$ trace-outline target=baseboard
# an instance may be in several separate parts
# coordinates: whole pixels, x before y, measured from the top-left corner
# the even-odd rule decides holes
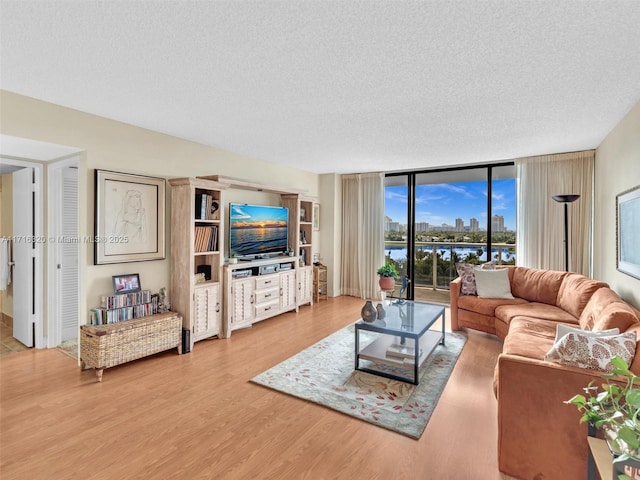
[[[13,325],[13,317],[3,312],[0,313],[1,317],[2,323],[11,327],[12,329]]]

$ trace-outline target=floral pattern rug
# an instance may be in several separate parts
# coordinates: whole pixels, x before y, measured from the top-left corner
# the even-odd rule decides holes
[[[292,357],[253,378],[252,382],[319,404],[416,439],[420,438],[444,388],[467,338],[462,334],[447,332],[444,346],[437,346],[420,369],[420,383],[416,385],[354,370],[354,325],[352,324],[327,337]],[[376,333],[361,331],[360,344],[362,348],[375,339]],[[390,370],[394,368],[376,364],[377,369],[384,368]],[[407,377],[407,370],[401,373]]]

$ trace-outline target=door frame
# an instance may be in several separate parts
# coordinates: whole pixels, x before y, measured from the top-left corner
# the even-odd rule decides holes
[[[80,156],[75,155],[61,160],[47,162],[47,206],[48,234],[51,241],[47,242],[47,315],[48,325],[47,348],[54,348],[60,345],[62,336],[62,322],[57,313],[59,311],[61,294],[58,275],[57,262],[60,251],[60,243],[54,240],[61,236],[62,175],[63,168],[76,167],[78,171],[78,183],[80,184]],[[77,326],[79,335],[81,301],[83,286],[83,270],[80,266],[80,253],[83,243],[80,234],[80,223],[78,218],[78,239],[79,243],[78,258],[78,309]],[[80,195],[80,186],[78,184],[78,198]],[[79,210],[79,197],[78,199],[78,216],[80,216]]]
[[[44,335],[43,301],[44,299],[44,282],[43,247],[44,241],[36,241],[34,252],[34,307],[34,338],[35,348],[41,349],[46,347],[46,343]],[[43,164],[35,162],[14,159],[9,157],[0,156],[3,163],[10,165],[29,168],[33,168],[34,172],[34,197],[35,201],[34,208],[34,236],[39,240],[44,240],[44,228],[43,195],[42,191],[43,183]],[[15,214],[15,204],[12,208]]]

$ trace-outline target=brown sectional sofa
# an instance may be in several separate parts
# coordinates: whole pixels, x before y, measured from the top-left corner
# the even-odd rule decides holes
[[[593,380],[602,383],[602,374],[597,371],[561,365],[543,360],[545,355],[554,344],[557,322],[567,323],[586,330],[603,330],[617,327],[622,332],[635,331],[640,341],[640,312],[626,303],[604,283],[573,273],[532,269],[521,267],[508,267],[508,273],[513,299],[490,299],[460,294],[461,282],[459,278],[451,282],[451,322],[453,331],[465,327],[496,335],[504,340],[503,350],[498,359],[494,379],[494,388],[498,402],[498,459],[500,471],[517,478],[529,480],[576,479],[587,478],[587,426],[579,423],[580,415],[576,408],[563,402],[578,393]],[[640,375],[640,352],[638,346],[630,369]]]

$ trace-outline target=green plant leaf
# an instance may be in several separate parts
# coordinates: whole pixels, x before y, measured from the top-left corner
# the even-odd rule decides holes
[[[585,405],[587,400],[586,399],[584,395],[579,394],[566,401],[563,403],[571,404],[579,406],[583,406]]]
[[[616,356],[611,359],[611,362],[614,367],[614,373],[621,375],[628,376],[634,375],[630,371],[626,362],[619,356]],[[618,372],[615,371],[618,370]]]
[[[631,389],[633,390],[630,390],[626,393],[625,398],[626,404],[630,407],[634,408],[636,410],[640,409],[640,390],[635,389]]]
[[[618,435],[619,439],[626,443],[630,447],[633,449],[636,449],[640,447],[640,439],[638,438],[638,434],[631,429],[623,425],[618,431]]]

